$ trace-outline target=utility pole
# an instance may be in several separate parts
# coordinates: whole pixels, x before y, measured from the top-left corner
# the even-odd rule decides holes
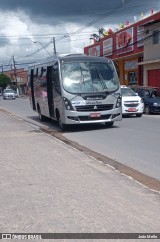
[[[53,52],[56,56],[56,48],[55,41],[55,37],[53,37]]]
[[[17,75],[15,62],[14,55],[13,57],[13,61],[14,71],[14,75],[16,83],[16,90],[17,88]]]
[[[3,64],[1,64],[1,73],[3,73]]]

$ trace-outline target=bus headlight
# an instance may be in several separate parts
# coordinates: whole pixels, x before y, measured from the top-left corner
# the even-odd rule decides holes
[[[121,106],[121,97],[120,95],[117,99],[116,108],[122,107]]]
[[[66,110],[73,110],[73,108],[70,102],[67,98],[63,97],[63,100]]]

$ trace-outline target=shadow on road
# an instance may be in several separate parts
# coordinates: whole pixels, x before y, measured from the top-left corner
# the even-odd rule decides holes
[[[119,128],[118,126],[114,124],[113,127],[108,127],[104,125],[106,124],[102,123],[97,123],[95,124],[83,124],[77,125],[79,124],[75,125],[67,125],[67,127],[66,131],[63,131],[63,133],[66,132],[64,133],[71,132],[81,132],[97,130],[108,129],[112,129]],[[28,116],[27,118],[36,122],[39,124],[47,126],[47,127],[52,129],[58,132],[62,132],[58,125],[56,121],[49,119],[47,121],[43,122],[40,121],[38,116]]]

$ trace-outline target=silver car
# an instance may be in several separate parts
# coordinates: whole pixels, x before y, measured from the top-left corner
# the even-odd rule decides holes
[[[5,89],[3,92],[3,99],[15,99],[16,97],[14,91],[11,89]]]

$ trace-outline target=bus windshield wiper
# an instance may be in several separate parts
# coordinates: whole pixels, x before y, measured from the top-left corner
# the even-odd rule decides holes
[[[95,68],[96,71],[100,81],[101,81],[103,89],[108,92],[108,87],[107,87],[104,79],[102,75],[98,72],[97,68]]]
[[[81,74],[81,79],[82,81],[80,86],[80,88],[82,84],[85,85],[84,77],[81,66],[80,68]]]

